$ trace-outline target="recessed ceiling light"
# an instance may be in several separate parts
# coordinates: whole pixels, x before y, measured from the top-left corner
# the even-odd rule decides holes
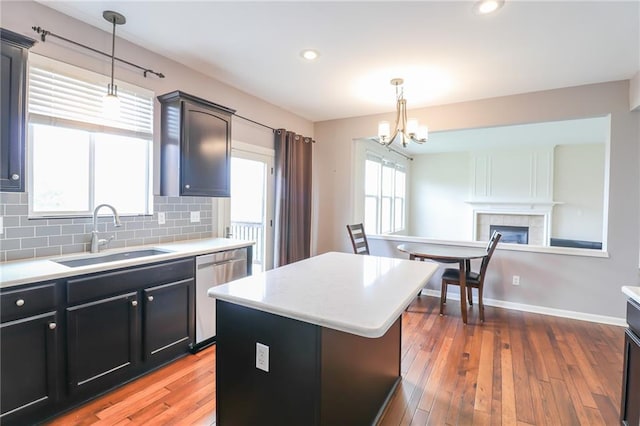
[[[316,50],[310,49],[306,49],[301,52],[301,56],[305,59],[311,61],[315,60],[319,55],[319,54]]]
[[[473,7],[474,13],[480,15],[484,15],[492,13],[496,11],[501,8],[504,4],[504,0],[480,0],[475,3]]]

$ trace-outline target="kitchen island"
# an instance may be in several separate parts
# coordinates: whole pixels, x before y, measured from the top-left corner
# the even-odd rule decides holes
[[[216,399],[217,425],[280,424],[329,425],[341,424],[368,425],[377,421],[400,379],[401,337],[401,315],[436,270],[437,264],[389,258],[332,252],[209,289],[209,296],[217,298]]]

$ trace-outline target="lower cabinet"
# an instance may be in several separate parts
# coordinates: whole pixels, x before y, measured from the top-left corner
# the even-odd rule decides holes
[[[640,425],[640,338],[632,331],[627,328],[625,336],[624,368],[622,397],[621,418],[622,425]]]
[[[137,293],[131,292],[125,294],[80,305],[67,308],[67,365],[69,389],[73,393],[81,389],[96,390],[109,387],[120,382],[132,373],[138,358],[138,308]]]
[[[57,358],[60,339],[57,324],[57,316],[55,312],[51,312],[0,324],[0,336],[1,340],[0,351],[0,388],[1,392],[0,405],[1,409],[0,424],[7,424],[18,418],[20,422],[26,422],[31,418],[37,418],[38,413],[52,406],[57,401],[58,379]]]
[[[193,332],[195,325],[194,303],[189,302],[194,299],[195,285],[193,278],[145,289],[143,293],[144,308],[143,315],[143,332],[144,360],[153,363],[161,362],[171,359],[188,350],[193,342]]]
[[[58,282],[40,283],[0,290],[0,422],[1,426],[37,424],[58,413],[77,405],[190,352],[195,339],[195,259],[192,257],[159,263],[73,277]]]

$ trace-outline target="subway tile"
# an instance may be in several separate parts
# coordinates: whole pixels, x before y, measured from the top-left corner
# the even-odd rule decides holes
[[[5,229],[6,238],[22,238],[33,237],[35,234],[35,227],[10,227]]]
[[[152,236],[164,236],[168,235],[168,232],[166,228],[155,228],[157,229],[152,229]]]
[[[143,224],[140,222],[128,222],[126,225],[126,229],[127,231],[132,230],[138,230],[143,228]]]
[[[36,231],[35,235],[38,236],[51,236],[60,235],[61,233],[61,229],[60,225],[56,225],[58,226],[42,226],[36,227]]]
[[[6,252],[6,260],[9,261],[16,260],[33,258],[34,256],[34,249],[25,249],[23,250],[11,250]]]
[[[161,204],[157,206],[156,211],[159,212],[167,212],[176,210],[174,205],[166,204]]]
[[[28,204],[29,202],[29,200],[28,193],[24,192],[22,193],[20,193],[20,203],[23,204]]]
[[[129,239],[134,238],[135,234],[135,231],[127,231],[123,230],[121,231],[117,231],[116,234],[116,239],[119,240],[125,240]]]
[[[72,244],[73,242],[73,236],[71,235],[60,235],[58,236],[50,236],[49,239],[49,245],[65,245]]]
[[[0,262],[6,262],[6,253],[4,251],[0,251]]]
[[[148,221],[144,222],[143,227],[145,229],[152,229],[157,228],[160,226],[157,221],[157,217],[156,219],[152,221]]]
[[[170,236],[163,236],[159,237],[159,243],[169,243],[174,242],[174,237],[169,235]]]
[[[136,230],[135,233],[135,238],[145,238],[153,236],[151,230],[145,229],[147,230]]]
[[[73,224],[73,219],[71,218],[52,218],[47,220],[47,225],[53,226],[54,225],[62,225]]]
[[[159,241],[160,243],[159,237],[148,237],[143,239],[143,244],[147,245],[148,244],[159,244]]]
[[[0,203],[5,204],[21,204],[21,200],[20,193],[10,192],[0,192]]]
[[[25,204],[8,204],[6,205],[5,206],[5,215],[8,216],[13,216],[11,215],[18,216],[26,216],[28,213],[28,206]]]
[[[73,235],[73,244],[82,244],[87,243],[91,241],[91,236],[87,234],[77,234]],[[103,238],[105,237],[100,237]]]
[[[3,222],[4,227],[15,227],[20,226],[20,217],[18,216],[8,216],[4,217]]]
[[[136,246],[143,245],[143,239],[141,238],[139,239],[132,239],[126,240],[126,247]]]
[[[180,204],[181,199],[179,198],[181,197],[168,197],[168,203],[175,204]]]
[[[154,205],[163,204],[167,204],[168,202],[168,197],[164,196],[154,196]]]
[[[74,224],[72,225],[61,225],[61,234],[76,234],[85,233],[85,226],[82,224]]]
[[[126,243],[125,240],[112,240],[109,244],[109,248],[122,248],[126,247]]]
[[[59,246],[50,246],[48,247],[36,248],[35,252],[35,256],[38,257],[53,256],[57,256],[61,255],[61,247]]]
[[[195,227],[193,226],[183,226],[180,231],[182,235],[183,234],[186,234],[193,233]]]
[[[85,251],[85,245],[83,244],[73,244],[69,245],[65,245],[61,246],[61,254],[81,253]]]
[[[9,239],[1,240],[0,243],[0,250],[6,251],[9,250],[18,250],[22,247],[21,246],[20,244],[21,240],[16,238],[17,239]]]
[[[21,248],[23,249],[27,249],[41,247],[46,247],[48,244],[48,239],[46,236],[44,237],[26,238],[22,238],[21,241]]]

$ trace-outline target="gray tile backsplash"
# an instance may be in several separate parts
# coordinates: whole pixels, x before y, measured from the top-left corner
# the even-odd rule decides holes
[[[93,227],[92,218],[28,219],[28,193],[0,193],[0,215],[3,219],[3,232],[0,236],[0,262],[84,252],[89,251],[90,234]],[[205,197],[174,197],[154,196],[154,214],[150,216],[121,216],[122,227],[114,227],[112,217],[99,217],[98,228],[101,238],[115,236],[107,248],[121,248],[146,244],[158,244],[191,239],[210,238],[213,234],[213,218],[212,199]],[[190,223],[190,211],[200,211],[200,223]],[[158,225],[157,212],[165,212],[166,224]]]

